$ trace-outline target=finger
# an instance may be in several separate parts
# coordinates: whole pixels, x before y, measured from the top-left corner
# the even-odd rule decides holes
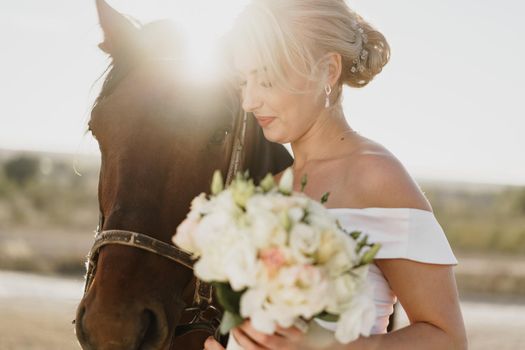
[[[276,329],[276,333],[279,334],[284,337],[295,341],[302,339],[304,336],[304,332],[294,326],[285,328],[278,325],[277,325]]]
[[[250,321],[247,321],[238,328],[243,331],[247,335],[256,342],[267,348],[272,349],[280,349],[285,346],[284,341],[286,339],[281,336],[272,334],[266,334],[259,331],[254,328]]]
[[[268,348],[258,343],[252,339],[245,333],[239,328],[234,328],[231,333],[231,334],[235,339],[240,346],[245,350],[267,350]]]
[[[207,350],[224,350],[224,347],[211,336],[207,338],[204,344],[204,349]]]

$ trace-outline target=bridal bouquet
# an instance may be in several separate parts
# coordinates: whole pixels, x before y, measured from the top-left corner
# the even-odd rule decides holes
[[[303,176],[301,192],[292,192],[293,176],[290,168],[284,172],[279,184],[269,173],[257,187],[247,174],[239,174],[226,189],[219,171],[215,171],[210,195],[201,194],[193,199],[187,218],[180,224],[173,239],[175,244],[192,253],[197,260],[193,269],[197,277],[214,285],[218,299],[225,311],[221,324],[221,332],[225,333],[249,317],[254,328],[271,335],[278,325],[285,327],[314,324],[313,319],[336,322],[335,339],[343,344],[353,341],[361,334],[368,336],[375,320],[375,311],[369,287],[366,282],[368,267],[379,249],[379,244],[368,244],[366,236],[361,238],[361,231],[346,232],[324,206],[328,193],[319,202],[309,198],[302,192],[307,180]]]

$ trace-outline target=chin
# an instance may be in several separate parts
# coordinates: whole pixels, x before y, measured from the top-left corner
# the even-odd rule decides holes
[[[285,135],[280,135],[279,133],[274,130],[274,131],[263,128],[263,133],[265,137],[268,141],[277,143],[284,144],[289,142],[286,137],[283,136]]]

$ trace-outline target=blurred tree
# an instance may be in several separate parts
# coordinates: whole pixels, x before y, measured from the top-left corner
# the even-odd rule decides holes
[[[39,168],[39,159],[35,157],[27,156],[19,156],[7,161],[4,165],[4,169],[6,177],[11,181],[23,186],[37,175]]]
[[[522,188],[516,191],[516,194],[514,202],[514,207],[518,212],[520,214],[525,215],[525,187]]]

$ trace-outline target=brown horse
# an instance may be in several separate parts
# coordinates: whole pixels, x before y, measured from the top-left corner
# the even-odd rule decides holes
[[[111,56],[112,61],[100,94],[92,111],[89,128],[99,144],[102,158],[98,193],[101,216],[101,230],[117,229],[138,232],[168,244],[178,225],[188,212],[191,199],[201,192],[208,192],[214,169],[221,169],[224,176],[228,171],[234,149],[234,137],[243,123],[238,93],[226,83],[198,84],[182,74],[184,70],[176,32],[168,22],[156,22],[140,26],[120,14],[101,0],[96,1],[104,39],[100,48]],[[164,257],[144,250],[118,244],[105,245],[98,251],[94,275],[77,309],[76,322],[77,337],[83,349],[201,349],[207,333],[199,332],[180,337],[174,337],[176,326],[184,320],[183,307],[193,302],[194,277],[191,270]],[[282,145],[268,142],[253,117],[246,119],[243,152],[239,161],[241,170],[247,169],[258,182],[267,172],[276,173],[291,165],[293,159]]]

